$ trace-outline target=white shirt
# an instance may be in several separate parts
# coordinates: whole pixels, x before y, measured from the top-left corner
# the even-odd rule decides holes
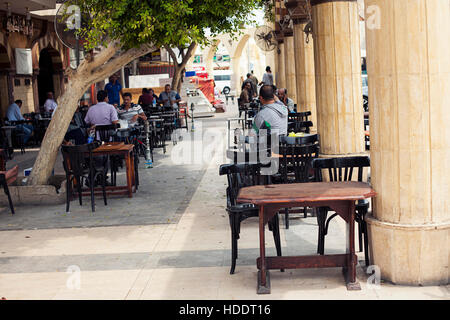
[[[55,110],[57,106],[56,102],[52,99],[47,99],[44,105],[44,107],[47,112],[51,112]]]

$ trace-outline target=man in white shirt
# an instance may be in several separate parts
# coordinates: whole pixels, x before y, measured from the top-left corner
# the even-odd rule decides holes
[[[52,92],[48,92],[47,95],[47,99],[44,104],[44,108],[46,112],[48,112],[53,113],[53,112],[57,107],[57,105],[54,99],[53,94]]]

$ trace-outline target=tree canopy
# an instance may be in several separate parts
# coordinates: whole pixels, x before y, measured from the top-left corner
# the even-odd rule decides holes
[[[80,31],[81,35],[88,41],[85,45],[86,49],[91,49],[107,42],[119,40],[124,49],[136,48],[149,43],[159,47],[164,46],[187,46],[191,43],[208,44],[207,32],[212,36],[222,33],[234,34],[245,24],[253,19],[252,11],[262,7],[271,1],[265,0],[141,0],[70,0],[66,4],[75,4],[79,6],[82,12],[89,14],[90,18]]]

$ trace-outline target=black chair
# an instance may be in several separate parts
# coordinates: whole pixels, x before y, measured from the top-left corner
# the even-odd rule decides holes
[[[312,112],[308,111],[306,112],[290,112],[288,115],[288,131],[290,132],[294,131],[295,132],[301,132],[310,133],[310,129],[313,125],[313,123],[309,120],[308,119],[309,115],[310,117]]]
[[[279,164],[279,171],[280,175],[279,179],[280,183],[286,184],[291,183],[304,183],[314,181],[314,172],[312,169],[312,160],[318,157],[319,151],[319,143],[309,144],[290,144],[282,143],[279,148],[280,159]],[[297,213],[300,211],[290,208],[285,208],[285,225],[286,229],[289,229],[289,213]],[[307,216],[307,206],[302,209],[305,219]]]
[[[18,173],[18,166],[16,165],[11,169],[6,171],[2,171],[2,168],[0,168],[0,187],[3,186],[4,191],[7,196],[11,212],[13,214],[15,213],[13,204],[9,190],[8,185],[16,181]]]
[[[71,146],[63,145],[61,149],[63,157],[63,166],[66,174],[67,188],[66,212],[69,212],[70,204],[70,200],[72,192],[72,183],[75,179],[76,182],[80,205],[82,205],[82,191],[83,179],[88,181],[91,197],[92,212],[95,212],[94,187],[94,183],[98,176],[101,178],[104,203],[107,206],[106,191],[106,182],[107,166],[105,162],[101,165],[95,163],[92,151],[94,149],[102,144],[98,141],[94,141],[93,143],[75,146]]]
[[[232,256],[230,274],[234,274],[236,264],[236,260],[238,257],[238,242],[240,230],[240,223],[244,220],[250,217],[259,217],[259,211],[257,207],[252,204],[238,204],[236,200],[240,189],[244,187],[268,183],[270,181],[269,176],[263,176],[260,174],[261,166],[260,164],[243,164],[225,164],[220,166],[219,175],[227,175],[228,182],[228,186],[226,190],[227,198],[227,211],[229,215],[229,220],[231,229],[232,251]],[[276,214],[268,224],[271,231],[272,231],[276,247],[277,255],[281,257],[281,243],[280,239],[278,213]]]
[[[96,125],[95,127],[96,139],[97,139],[103,142],[109,142],[113,141],[116,134],[116,131],[118,126],[116,124],[113,124],[109,125]]]
[[[352,181],[354,171],[357,171],[357,181],[363,182],[364,168],[370,167],[370,158],[367,156],[357,156],[355,157],[332,158],[324,159],[314,159],[312,163],[315,173],[316,181],[323,181],[323,174],[322,170],[326,170],[328,173],[330,181]],[[362,242],[364,237],[364,249],[366,266],[369,266],[368,242],[367,227],[365,220],[365,216],[368,211],[369,202],[361,199],[356,205],[355,219],[358,224],[359,250],[361,253],[362,249]],[[324,255],[324,249],[325,237],[328,231],[329,224],[332,219],[337,216],[337,212],[327,219],[327,215],[330,208],[328,207],[322,207],[317,209],[317,219],[319,228],[318,243],[318,253]]]

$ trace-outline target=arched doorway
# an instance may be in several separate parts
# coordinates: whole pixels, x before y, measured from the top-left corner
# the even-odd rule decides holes
[[[56,99],[60,95],[61,91],[60,75],[62,68],[62,63],[61,58],[59,52],[49,46],[41,50],[39,56],[39,74],[37,78],[38,82],[38,86],[39,106],[43,106],[46,100],[47,92],[53,92]]]
[[[0,115],[2,119],[6,114],[7,109],[10,103],[11,96],[10,91],[11,87],[9,75],[9,70],[11,67],[10,60],[8,55],[7,50],[3,45],[0,45]]]

